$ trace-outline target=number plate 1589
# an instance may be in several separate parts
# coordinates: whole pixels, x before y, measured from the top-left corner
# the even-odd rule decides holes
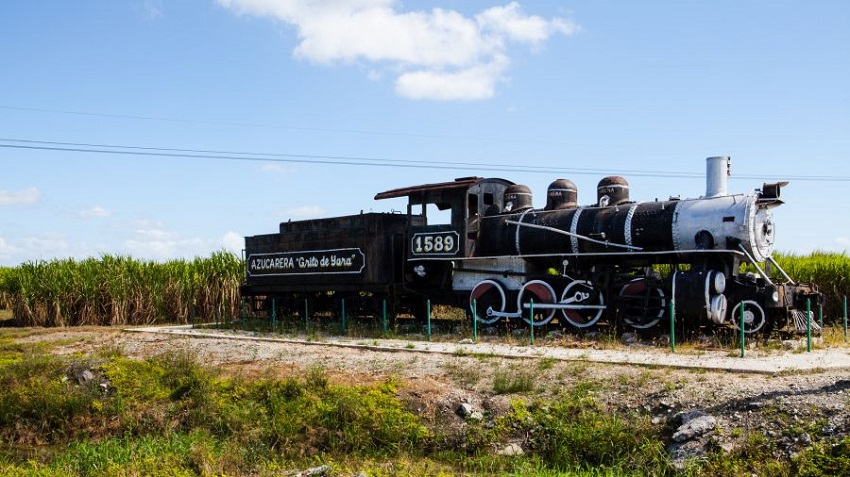
[[[453,231],[441,232],[419,233],[413,234],[412,243],[412,253],[415,255],[456,255],[459,249],[459,234]]]

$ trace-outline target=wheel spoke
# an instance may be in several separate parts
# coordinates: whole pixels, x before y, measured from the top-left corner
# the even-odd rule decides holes
[[[505,293],[501,285],[497,282],[493,280],[482,280],[473,289],[470,294],[470,305],[471,311],[473,302],[475,303],[474,311],[476,319],[480,322],[486,324],[492,324],[496,322],[500,319],[499,315],[493,312],[500,313],[504,312],[506,300]]]
[[[623,323],[634,329],[646,329],[656,326],[660,321],[664,314],[667,302],[664,292],[660,288],[648,286],[646,279],[638,278],[626,284],[621,290],[619,296],[619,313]]]
[[[764,326],[766,317],[764,309],[755,301],[751,300],[746,300],[737,304],[733,309],[730,318],[734,328],[740,331],[741,313],[741,308],[743,305],[744,323],[744,330],[745,334],[749,334],[757,332]]]
[[[604,298],[601,293],[594,289],[590,281],[578,280],[570,283],[564,290],[561,296],[560,304],[598,306],[604,306]],[[583,328],[592,326],[600,319],[604,311],[603,308],[593,308],[589,309],[562,309],[562,315],[567,322],[576,327]]]
[[[553,288],[547,283],[541,280],[532,280],[525,284],[521,290],[518,297],[518,310],[522,315],[525,322],[530,324],[529,311],[525,306],[530,304],[532,299],[535,304],[553,304],[556,298]],[[534,309],[534,326],[543,326],[549,323],[555,314],[556,309]]]

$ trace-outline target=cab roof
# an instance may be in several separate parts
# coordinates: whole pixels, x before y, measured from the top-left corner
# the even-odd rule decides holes
[[[436,183],[399,188],[379,193],[373,199],[378,200],[402,197],[410,197],[411,203],[420,201],[424,203],[434,202],[428,199],[435,199],[442,196],[447,192],[465,191],[471,187],[484,179],[480,177],[462,177],[449,182]]]

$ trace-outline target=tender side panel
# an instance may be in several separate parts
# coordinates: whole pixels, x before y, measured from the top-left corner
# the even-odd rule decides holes
[[[260,295],[289,292],[382,290],[401,281],[400,265],[403,261],[405,252],[405,234],[408,224],[408,216],[397,214],[359,214],[361,215],[282,223],[279,233],[246,237],[246,284],[242,292],[247,295]]]

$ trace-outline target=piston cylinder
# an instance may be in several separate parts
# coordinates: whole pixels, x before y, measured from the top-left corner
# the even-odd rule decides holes
[[[701,316],[716,324],[721,324],[725,321],[727,306],[727,301],[724,293],[726,289],[726,278],[723,273],[711,270],[679,271],[673,274],[673,283],[674,297],[682,312],[696,316]]]

